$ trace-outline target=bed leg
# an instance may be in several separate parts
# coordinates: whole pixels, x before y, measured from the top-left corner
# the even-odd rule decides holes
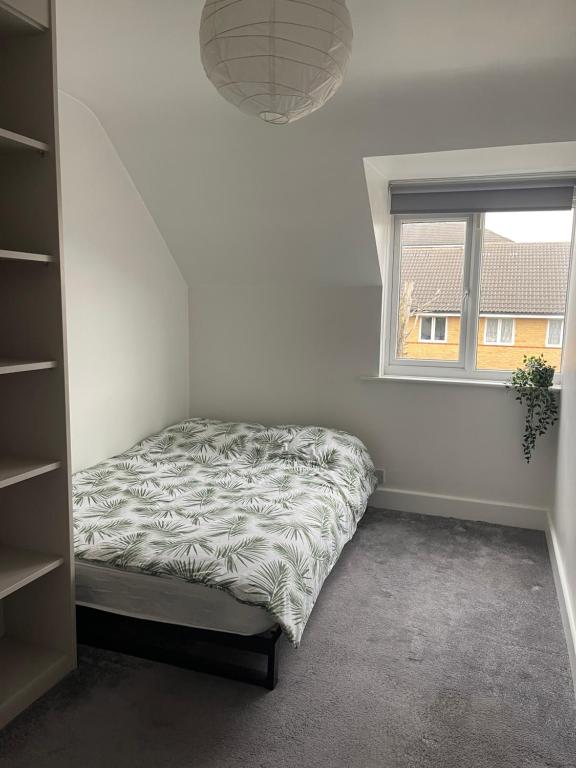
[[[269,690],[274,690],[278,681],[278,647],[277,642],[275,639],[271,644],[267,657],[267,672],[265,680],[265,687]]]

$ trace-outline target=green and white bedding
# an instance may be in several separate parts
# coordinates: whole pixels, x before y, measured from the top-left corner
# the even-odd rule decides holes
[[[263,607],[277,621],[294,645],[298,645],[321,587],[355,530],[376,483],[373,465],[363,442],[345,432],[315,427],[277,426],[226,423],[198,418],[174,425],[142,441],[125,453],[76,474],[73,479],[74,501],[75,556],[79,562],[101,565],[161,577],[171,577],[224,590],[240,602]]]

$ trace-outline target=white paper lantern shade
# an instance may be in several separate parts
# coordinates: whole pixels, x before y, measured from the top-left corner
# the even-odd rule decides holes
[[[350,58],[353,34],[350,16],[344,0],[207,0],[202,13],[200,36],[202,63],[209,79],[223,97],[243,111],[274,124],[286,124],[299,119],[322,107],[334,94],[341,84]]]

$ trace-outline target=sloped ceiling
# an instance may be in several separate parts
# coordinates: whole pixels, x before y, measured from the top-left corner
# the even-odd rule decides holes
[[[576,2],[565,0],[348,0],[355,27],[353,62],[343,89],[323,110],[293,125],[276,128],[246,117],[221,99],[206,79],[199,60],[198,31],[202,0],[57,0],[60,87],[86,103],[100,118],[133,178],[190,285],[206,282],[319,282],[366,285],[380,282],[362,163],[364,156],[576,139]]]

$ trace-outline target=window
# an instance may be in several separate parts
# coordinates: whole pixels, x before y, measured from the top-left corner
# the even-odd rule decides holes
[[[484,324],[484,343],[491,345],[514,345],[515,323],[514,318],[506,318],[486,317]]]
[[[394,234],[388,281],[389,289],[385,319],[385,375],[503,380],[523,362],[524,355],[543,355],[559,372],[561,368],[564,317],[572,247],[572,204],[576,179],[548,179],[479,181],[448,184],[428,182],[390,183],[391,210]]]
[[[421,316],[420,321],[420,342],[441,342],[443,343],[447,341],[447,328],[448,318],[445,316],[438,316]]]
[[[396,233],[397,247],[397,271],[398,299],[395,317],[396,325],[396,359],[407,362],[430,359],[457,362],[461,359],[460,330],[460,316],[465,276],[465,263],[467,228],[467,219],[445,219],[434,221],[398,220]],[[448,338],[448,315],[454,324]],[[442,348],[437,348],[430,342],[441,342]],[[449,246],[443,247],[442,240],[450,240]]]
[[[561,318],[552,318],[548,320],[547,325],[546,346],[550,348],[561,348],[563,342],[564,320]]]

